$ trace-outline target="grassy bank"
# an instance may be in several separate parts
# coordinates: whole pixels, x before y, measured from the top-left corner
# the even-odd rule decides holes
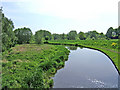
[[[118,40],[61,40],[57,41],[53,40],[55,41],[49,41],[49,43],[62,44],[67,44],[80,45],[91,48],[97,49],[107,54],[112,60],[116,66],[119,70],[120,72],[120,69],[118,63],[118,51],[120,48],[118,44]]]
[[[64,63],[68,58],[69,51],[63,46],[44,45],[28,44],[24,44],[22,45],[18,45],[12,48],[11,49],[7,54],[3,54],[2,67],[2,88],[48,88],[52,87],[53,83],[53,81],[51,78],[56,72],[56,70],[64,66]]]

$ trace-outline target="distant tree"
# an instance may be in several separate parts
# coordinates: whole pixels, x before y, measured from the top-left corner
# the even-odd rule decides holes
[[[51,32],[50,32],[46,30],[39,30],[40,33],[38,34],[42,34],[41,35],[44,40],[46,36],[48,36],[50,41],[52,38]]]
[[[107,35],[111,35],[110,36],[109,38],[114,39],[118,39],[118,35],[120,35],[120,25],[119,27],[114,29],[112,27],[112,29],[107,31]]]
[[[2,18],[0,18],[0,21],[2,21],[1,25],[2,23],[2,34],[1,32],[2,38],[2,51],[8,50],[10,48],[14,46],[15,46],[17,38],[16,37],[13,30],[14,29],[14,25],[12,21],[13,20],[11,20],[4,16],[3,12],[2,14]]]
[[[42,40],[43,34],[42,36],[41,31],[37,31],[36,33],[35,31],[35,40],[37,44],[42,44],[43,41]]]
[[[67,39],[70,40],[75,40],[77,35],[77,32],[74,30],[70,31],[67,35]]]
[[[97,38],[98,32],[94,30],[95,31],[91,31],[91,35],[90,38],[98,39]]]
[[[98,39],[99,35],[99,33],[98,32],[94,30],[95,31],[88,31],[86,34],[85,32],[86,38],[94,39]]]
[[[102,31],[100,34],[99,32],[98,38],[101,39],[106,39],[106,37],[103,33]]]
[[[63,39],[64,41],[65,37],[65,34],[63,34],[65,33],[61,34],[61,39]]]
[[[57,34],[55,33],[52,35],[54,40],[64,40],[66,36],[65,36],[64,32],[63,34]]]
[[[23,27],[25,28],[19,28],[14,31],[15,34],[18,39],[18,41],[17,39],[18,44],[29,43],[30,43],[30,41],[32,36],[32,32],[29,28]]]
[[[85,40],[86,38],[84,33],[83,32],[79,32],[79,39],[81,40]]]
[[[54,40],[58,40],[60,37],[60,35],[55,33],[54,35],[53,33],[53,38]]]
[[[112,38],[112,32],[114,32],[114,30],[111,26],[107,31],[107,32],[106,34],[107,38]]]

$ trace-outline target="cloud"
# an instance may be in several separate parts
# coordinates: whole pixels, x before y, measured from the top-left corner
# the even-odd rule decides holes
[[[117,11],[117,4],[119,0],[2,0],[2,2],[16,2],[17,7],[18,6],[24,11],[37,14],[49,15],[50,16],[55,16],[63,18],[69,18],[79,20],[86,20],[90,19],[97,18],[103,13],[109,12],[116,13]]]
[[[118,1],[112,0],[98,0],[100,1],[96,0],[29,0],[29,3],[28,0],[24,0],[24,2],[19,3],[21,2],[15,3],[24,10],[28,11],[26,12],[31,12],[31,13],[47,15],[51,16],[55,16],[63,18],[69,18],[79,20],[86,20],[90,19],[97,18],[102,14],[108,12],[116,13],[117,11],[117,5]],[[12,1],[16,1],[14,0],[9,0]],[[20,1],[22,0],[17,0]]]

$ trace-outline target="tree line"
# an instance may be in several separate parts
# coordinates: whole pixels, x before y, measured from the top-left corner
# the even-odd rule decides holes
[[[8,50],[10,48],[16,45],[17,44],[25,44],[34,43],[41,44],[46,41],[49,40],[90,40],[109,39],[107,40],[112,39],[118,39],[118,35],[120,34],[120,25],[118,28],[114,29],[111,27],[107,30],[106,34],[102,33],[103,32],[99,33],[95,30],[91,31],[89,31],[85,33],[81,31],[78,34],[76,30],[71,30],[69,33],[65,34],[66,33],[60,34],[55,34],[57,33],[51,34],[52,33],[46,30],[39,30],[35,32],[35,34],[34,36],[30,28],[25,28],[27,27],[20,28],[13,30],[14,29],[14,25],[11,19],[6,18],[2,12],[2,19],[1,17],[2,21],[2,51]]]

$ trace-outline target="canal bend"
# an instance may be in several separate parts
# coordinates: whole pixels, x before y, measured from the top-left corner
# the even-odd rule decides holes
[[[117,88],[118,86],[118,77],[119,75],[115,67],[111,61],[105,54],[100,52],[100,51],[95,50],[86,48],[82,48],[73,46],[68,46],[70,47],[65,47],[67,48],[71,51],[70,52],[69,56],[68,61],[65,62],[65,67],[57,71],[57,72],[53,78],[54,82],[54,84],[53,88]]]

